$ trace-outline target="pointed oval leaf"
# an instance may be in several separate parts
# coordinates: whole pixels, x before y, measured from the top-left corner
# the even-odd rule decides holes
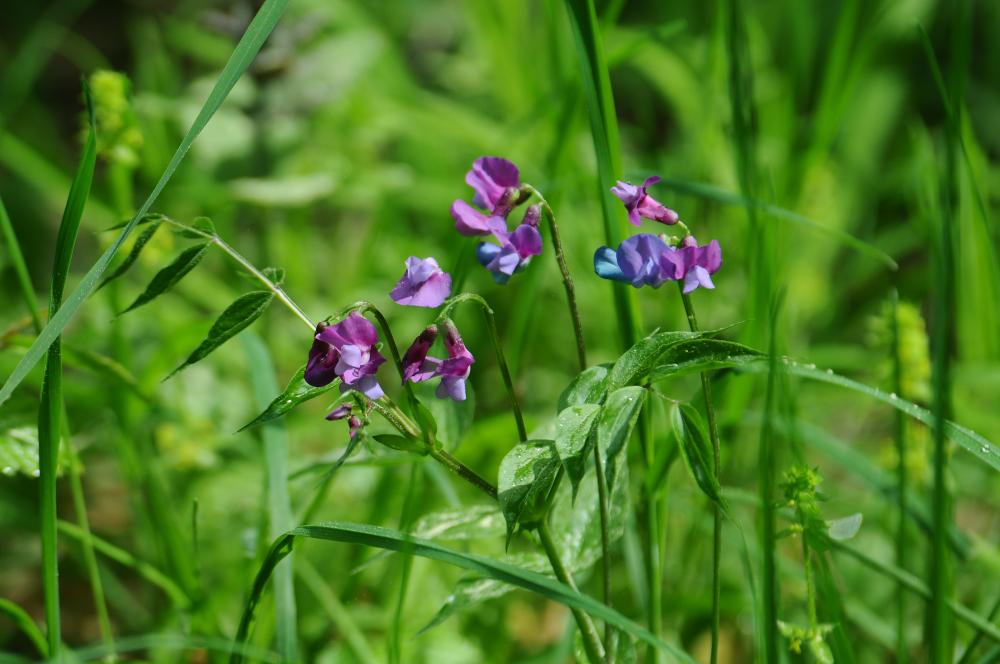
[[[152,239],[162,222],[162,217],[153,217],[150,224],[142,231],[135,241],[129,253],[120,265],[100,283],[97,290],[101,289],[110,282],[126,273],[131,266],[136,262],[147,243]]]
[[[614,485],[618,461],[633,431],[646,397],[646,389],[636,386],[622,388],[610,393],[602,408],[597,430],[597,439],[605,461],[605,470],[608,486]]]
[[[555,444],[556,450],[570,480],[574,498],[587,468],[587,462],[594,443],[593,431],[602,407],[596,404],[583,404],[568,407],[560,412],[557,418]]]
[[[255,291],[243,295],[226,308],[212,326],[206,337],[184,362],[172,371],[167,377],[168,378],[185,368],[203,359],[220,346],[254,322],[258,318],[262,315],[272,301],[274,296],[271,291]]]
[[[604,395],[608,373],[612,365],[608,363],[590,367],[578,374],[560,396],[558,402],[558,406],[560,413],[568,407],[590,403],[599,403]]]
[[[503,535],[505,531],[503,516],[495,503],[462,507],[434,512],[420,518],[413,527],[414,536],[428,539],[464,541],[470,540],[491,539]]]
[[[728,508],[721,492],[721,486],[714,472],[710,443],[700,413],[689,404],[679,404],[672,409],[671,414],[672,429],[678,443],[681,456],[689,473],[703,493],[711,500],[728,512]]]
[[[758,361],[764,354],[747,346],[735,342],[710,338],[699,338],[682,341],[672,346],[661,356],[657,365],[650,373],[650,380],[656,381],[666,378],[726,368],[737,368]]]
[[[838,541],[845,541],[851,539],[859,532],[864,516],[860,513],[856,513],[849,516],[827,522],[827,533],[831,539]]]
[[[172,288],[202,260],[210,247],[214,243],[206,242],[189,247],[175,258],[170,264],[160,270],[154,277],[143,293],[128,307],[121,314],[126,313],[146,304]]]
[[[326,386],[316,387],[310,385],[304,380],[305,365],[302,366],[289,382],[281,394],[271,401],[267,408],[254,419],[239,429],[241,431],[254,427],[282,416],[301,404],[329,391],[340,384],[340,380],[336,379]]]
[[[530,526],[541,518],[548,495],[553,487],[560,464],[553,440],[531,440],[519,444],[510,450],[500,463],[498,482],[498,500],[507,524],[507,542],[508,546],[517,525]]]
[[[639,341],[625,352],[614,364],[609,373],[607,380],[607,389],[611,391],[625,386],[637,384],[647,377],[651,370],[659,364],[660,359],[671,346],[688,339],[696,338],[702,334],[681,331],[656,333]]]
[[[415,438],[401,436],[394,434],[380,434],[373,437],[376,441],[390,448],[395,450],[420,454],[427,454],[427,448],[423,441]]]

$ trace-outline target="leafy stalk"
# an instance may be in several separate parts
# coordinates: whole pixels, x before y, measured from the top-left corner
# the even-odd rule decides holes
[[[721,584],[720,572],[722,541],[722,508],[718,502],[713,502],[713,540],[711,641],[710,664],[715,664],[718,660],[719,632],[720,624]],[[710,378],[708,372],[701,372],[700,376],[712,449],[712,461],[713,473],[718,481],[721,472],[721,446],[711,393]],[[691,333],[700,332],[690,295],[684,292],[683,282],[677,282]]]

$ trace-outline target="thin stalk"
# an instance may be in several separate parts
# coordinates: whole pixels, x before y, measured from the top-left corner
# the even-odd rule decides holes
[[[36,333],[40,333],[42,325],[39,313],[39,305],[20,246],[2,199],[0,197],[0,233],[3,237],[9,259],[14,268],[22,298],[28,310]]]
[[[589,661],[593,664],[597,664],[605,659],[605,652],[592,619],[589,615],[578,609],[571,609],[583,637],[583,645]],[[553,540],[546,521],[544,519],[537,528],[539,539],[556,576],[560,581],[576,591],[575,583],[562,561],[557,548]]]
[[[450,471],[462,479],[475,487],[487,495],[494,500],[498,498],[497,488],[474,471],[463,464],[444,449],[431,449],[429,455],[444,466]]]
[[[810,630],[816,630],[818,626],[817,608],[816,597],[815,584],[812,567],[812,554],[805,537],[803,533],[802,538],[802,548],[804,569],[807,595],[807,613]]]
[[[602,554],[603,600],[608,607],[612,607],[612,593],[611,582],[612,576],[610,550],[610,538],[609,525],[610,524],[608,486],[599,446],[595,443],[594,448],[595,471],[598,488],[598,498],[600,522]],[[614,658],[614,653],[611,646],[613,633],[613,627],[606,622],[604,642],[609,646],[606,655],[608,664],[613,664]]]
[[[778,373],[776,329],[779,304],[772,304],[769,349],[769,366],[765,399],[765,412],[758,450],[758,480],[761,524],[762,582],[761,600],[763,612],[762,622],[763,642],[763,661],[769,663],[778,661],[777,604],[778,587],[775,554],[776,533],[775,528],[774,481],[774,429],[773,425]]]
[[[537,197],[543,213],[547,221],[552,239],[556,259],[562,278],[575,337],[579,369],[582,371],[587,368],[586,349],[581,321],[575,293],[575,287],[566,262],[557,223],[552,209],[546,199],[533,186],[525,184],[522,189]]]
[[[972,655],[981,642],[984,635],[983,631],[977,631],[967,645],[957,664],[967,664],[971,661]],[[995,621],[1000,610],[1000,598],[998,598],[994,604],[990,612],[986,618],[991,624]]]
[[[412,555],[406,546],[400,552],[402,556],[399,587],[393,615],[393,619],[388,641],[388,659],[391,664],[397,664],[402,661],[401,656],[401,643],[402,615],[405,604],[412,567]],[[406,495],[404,501],[399,527],[400,532],[408,533],[411,529],[415,515],[415,508],[418,498],[420,479],[422,475],[420,465],[415,463],[411,465]]]
[[[718,657],[721,593],[721,577],[720,572],[722,540],[722,514],[720,506],[713,502],[713,540],[711,644],[710,663],[716,664]],[[711,394],[710,380],[708,372],[702,372],[700,375],[706,411],[706,415],[712,447],[713,470],[717,479],[721,473],[721,446]],[[678,286],[691,332],[698,332],[699,328],[690,295],[683,291],[683,284],[679,281]]]
[[[907,479],[905,425],[905,416],[901,411],[895,410],[895,447],[897,455],[897,529],[895,559],[896,565],[901,571],[907,568],[906,542],[907,528]],[[900,336],[898,312],[898,293],[894,290],[892,294],[891,348],[893,367],[893,391],[901,397],[905,396],[902,390],[902,364],[900,352]],[[904,664],[907,660],[906,622],[906,592],[901,582],[897,588],[897,625],[896,664]]]
[[[463,293],[449,299],[445,304],[438,320],[448,317],[455,306],[465,301],[473,301],[479,304],[485,319],[491,342],[494,348],[502,378],[510,399],[520,441],[523,442],[527,440],[527,433],[520,405],[514,387],[513,382],[500,340],[493,310],[483,298],[476,294],[470,293]]]

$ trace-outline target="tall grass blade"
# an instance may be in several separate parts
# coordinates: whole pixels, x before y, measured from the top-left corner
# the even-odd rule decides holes
[[[264,447],[264,457],[268,506],[269,537],[276,538],[294,526],[287,483],[288,471],[288,442],[283,423],[279,421],[270,421],[259,428]],[[293,559],[289,560],[275,570],[275,618],[277,629],[277,650],[290,662],[298,661],[297,620],[294,580]],[[263,341],[255,333],[248,333],[241,337],[248,361],[253,389],[258,408],[266,408],[278,388],[270,355]]]
[[[42,575],[49,656],[59,658],[61,643],[58,568],[57,501],[56,478],[62,427],[63,399],[60,337],[56,334],[52,344],[41,352],[47,352],[38,416],[39,458],[39,519],[42,548]],[[49,305],[50,321],[60,310],[64,289],[83,212],[90,191],[96,160],[96,130],[88,93],[88,111],[90,126],[82,155],[68,195],[56,241]]]
[[[0,233],[6,246],[7,255],[15,271],[20,291],[36,332],[40,332],[43,327],[38,313],[39,305],[22,252],[6,209],[0,197]]]
[[[45,637],[42,632],[31,617],[23,608],[11,601],[6,599],[0,598],[0,614],[6,615],[21,631],[31,642],[42,657],[48,657],[48,645]]]
[[[266,0],[246,30],[204,104],[176,150],[163,173],[144,203],[111,245],[87,272],[59,310],[52,317],[0,389],[0,406],[9,399],[13,391],[42,357],[96,287],[113,258],[135,227],[145,216],[173,175],[195,140],[221,105],[238,80],[246,70],[277,23],[289,0]]]

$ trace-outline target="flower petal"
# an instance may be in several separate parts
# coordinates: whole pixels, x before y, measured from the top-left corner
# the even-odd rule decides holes
[[[510,236],[509,241],[516,250],[519,257],[523,259],[532,256],[540,255],[542,250],[542,239],[538,229],[534,226],[527,224],[521,224]]]
[[[606,279],[625,282],[629,281],[623,274],[618,264],[616,252],[608,246],[602,246],[595,252],[594,259],[594,269],[596,274],[600,277]]]

